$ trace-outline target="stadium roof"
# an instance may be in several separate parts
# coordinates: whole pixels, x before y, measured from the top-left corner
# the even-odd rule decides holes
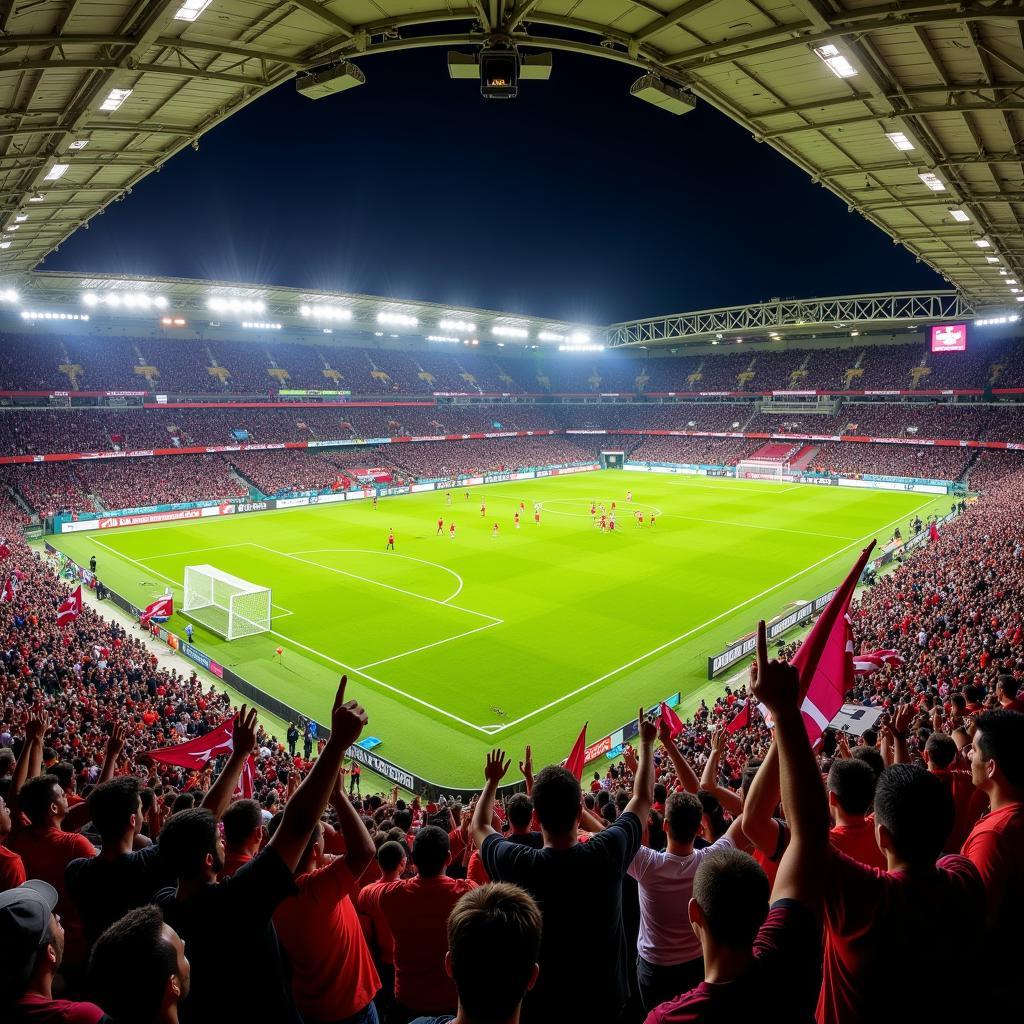
[[[1005,302],[1024,269],[1024,180],[1019,143],[1024,102],[1024,6],[1003,2],[879,4],[854,0],[777,0],[773,5],[743,0],[508,0],[349,0],[269,2],[229,0],[154,0],[145,4],[0,0],[0,271],[27,270],[146,175],[225,118],[300,72],[350,58],[362,66],[372,87],[371,55],[427,46],[469,49],[500,33],[526,48],[570,51],[630,64],[692,91],[778,150],[976,301]],[[814,231],[797,210],[778,210],[786,229]],[[751,169],[750,188],[758,189],[756,168]]]

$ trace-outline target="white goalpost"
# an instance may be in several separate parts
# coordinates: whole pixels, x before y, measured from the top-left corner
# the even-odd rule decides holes
[[[228,640],[232,640],[269,631],[271,626],[271,590],[221,571],[210,565],[185,566],[183,614]]]
[[[753,459],[739,461],[735,468],[735,478],[740,479],[771,479],[782,480],[786,474],[791,472],[791,462],[782,462]]]

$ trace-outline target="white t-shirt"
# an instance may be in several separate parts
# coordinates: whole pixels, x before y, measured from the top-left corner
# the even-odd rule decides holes
[[[647,962],[660,966],[672,966],[690,961],[702,956],[702,947],[689,921],[687,907],[693,892],[694,877],[702,859],[709,853],[734,846],[725,835],[710,846],[694,850],[690,855],[680,856],[643,847],[639,849],[628,870],[628,874],[638,882],[641,919],[637,951]]]

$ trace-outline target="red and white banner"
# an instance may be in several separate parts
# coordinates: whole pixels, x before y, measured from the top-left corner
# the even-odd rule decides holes
[[[201,771],[210,760],[233,751],[233,717],[204,735],[183,743],[147,751],[144,756],[155,762],[173,765]],[[255,763],[251,754],[243,768],[236,793],[246,798],[252,798],[255,776]]]
[[[163,621],[173,615],[173,595],[166,594],[149,604],[140,615],[140,623],[147,624],[152,620]]]
[[[61,626],[69,624],[79,617],[83,609],[83,602],[81,585],[79,585],[64,602],[58,606],[56,616],[56,625]]]

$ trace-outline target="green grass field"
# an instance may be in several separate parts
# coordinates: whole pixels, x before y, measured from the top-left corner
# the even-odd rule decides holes
[[[724,686],[706,679],[706,657],[797,600],[813,598],[839,581],[870,537],[886,539],[913,514],[948,510],[949,499],[905,493],[608,471],[475,488],[469,501],[456,491],[448,508],[443,491],[347,504],[50,538],[82,565],[95,553],[100,578],[140,607],[171,585],[179,604],[185,565],[205,563],[273,589],[273,632],[229,643],[197,626],[194,644],[228,667],[306,714],[326,721],[339,672],[348,671],[350,694],[364,703],[382,755],[436,782],[469,788],[479,784],[485,751],[497,744],[516,752],[531,742],[539,764],[565,757],[585,720],[592,740],[621,725],[637,709],[680,689],[685,711]],[[618,504],[618,527],[612,536],[593,529],[588,509],[593,498]],[[657,526],[636,529],[629,509],[657,512]],[[511,518],[522,499],[528,510],[518,531]],[[385,553],[387,531],[394,527],[397,551]],[[534,501],[543,503],[542,523],[533,524]],[[177,614],[169,627],[180,634],[187,620]],[[438,515],[445,518],[444,536],[435,536]],[[446,526],[454,519],[458,537],[450,541]]]

